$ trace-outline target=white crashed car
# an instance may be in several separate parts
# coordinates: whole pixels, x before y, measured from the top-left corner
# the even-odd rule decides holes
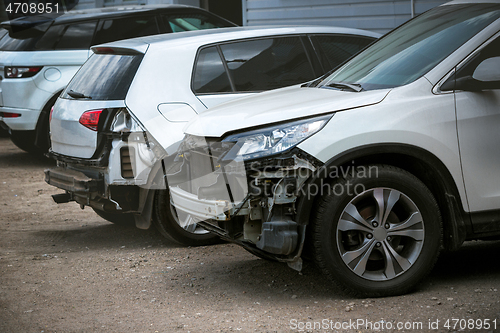
[[[78,72],[58,99],[51,115],[50,127],[52,146],[51,154],[57,161],[57,167],[46,171],[46,182],[66,191],[55,197],[57,203],[76,201],[79,205],[92,207],[99,215],[112,222],[119,223],[133,219],[139,228],[149,228],[152,220],[163,235],[183,244],[196,245],[211,243],[219,239],[193,223],[190,214],[178,214],[172,209],[168,192],[163,181],[164,164],[157,161],[153,152],[158,149],[175,158],[178,146],[184,135],[182,129],[188,120],[212,106],[263,91],[310,81],[335,68],[374,41],[380,35],[360,30],[318,26],[304,27],[227,28],[153,36],[100,45],[92,48],[94,53]]]
[[[177,212],[185,212],[198,219],[198,225],[242,246],[255,254],[286,263],[300,271],[304,253],[314,259],[325,275],[356,294],[367,296],[397,295],[413,289],[430,271],[437,260],[440,248],[457,249],[466,240],[500,239],[500,149],[500,1],[455,1],[432,9],[386,35],[327,77],[298,87],[288,87],[220,105],[192,120],[185,128],[186,134],[173,168],[166,170],[171,197]],[[150,131],[158,141],[162,137]]]

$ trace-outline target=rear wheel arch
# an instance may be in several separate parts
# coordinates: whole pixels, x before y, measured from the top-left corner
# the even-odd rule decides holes
[[[50,146],[50,139],[49,132],[50,130],[49,117],[51,109],[61,94],[63,90],[60,90],[53,95],[45,104],[41,110],[37,123],[35,130],[35,140],[34,145],[40,149],[47,151]]]
[[[363,166],[379,164],[389,165],[400,168],[414,175],[426,185],[435,197],[443,217],[444,238],[443,243],[445,249],[452,250],[459,248],[471,230],[470,221],[462,206],[458,189],[451,174],[442,161],[433,154],[419,147],[402,144],[384,144],[380,145],[368,145],[351,150],[326,162],[324,166],[326,172],[319,172],[320,177],[310,179],[308,184],[315,184],[319,187],[324,180],[332,181],[336,180],[326,177],[331,174],[328,170],[345,170],[349,167]],[[302,224],[307,224],[313,217],[315,208],[318,204],[320,196],[300,196],[297,205],[297,221]]]

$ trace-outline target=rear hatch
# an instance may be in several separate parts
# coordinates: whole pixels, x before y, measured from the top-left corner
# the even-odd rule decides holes
[[[50,126],[52,145],[52,152],[74,158],[89,159],[96,159],[101,155],[102,143],[102,132],[106,132],[109,127],[110,123],[107,119],[115,114],[117,110],[125,106],[125,98],[144,55],[145,49],[141,52],[137,50],[114,48],[94,48],[94,53],[77,73],[59,98],[53,109]]]

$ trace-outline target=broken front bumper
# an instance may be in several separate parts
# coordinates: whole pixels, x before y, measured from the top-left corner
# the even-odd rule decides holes
[[[220,221],[223,221],[231,219],[229,213],[232,207],[232,203],[225,200],[215,200],[199,199],[198,196],[183,190],[177,187],[170,187],[170,191],[171,199],[175,207],[180,210],[191,215],[204,220],[212,219]]]

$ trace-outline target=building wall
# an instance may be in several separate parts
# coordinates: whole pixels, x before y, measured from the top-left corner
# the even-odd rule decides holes
[[[381,33],[385,33],[400,25],[412,17],[412,13],[416,15],[448,1],[426,0],[401,0],[397,1],[383,0],[310,0],[306,1],[300,0],[242,0],[243,10],[243,25],[253,26],[262,25],[272,25],[276,24],[283,25],[293,24],[310,25],[325,25],[364,29]]]
[[[200,0],[79,0],[79,2],[75,9],[80,9],[97,8],[113,6],[139,5],[152,4],[176,4],[189,5],[193,6],[200,7]]]

